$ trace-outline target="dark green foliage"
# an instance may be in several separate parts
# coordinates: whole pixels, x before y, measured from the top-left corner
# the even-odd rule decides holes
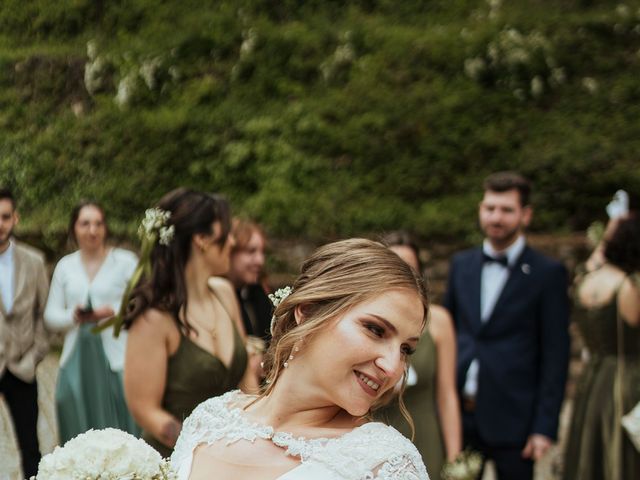
[[[254,0],[230,1],[73,0],[4,0],[0,9],[0,183],[12,186],[19,196],[23,231],[40,233],[49,248],[60,248],[71,206],[84,197],[94,198],[105,204],[114,233],[132,238],[144,209],[170,189],[180,185],[226,193],[236,212],[261,220],[271,233],[282,237],[304,236],[317,240],[406,228],[428,239],[468,242],[476,235],[476,211],[484,175],[499,169],[519,169],[534,180],[536,213],[533,229],[549,232],[581,229],[603,213],[603,206],[617,187],[640,191],[640,79],[640,3],[557,1],[492,2],[463,0],[403,1],[374,0],[342,1]]]

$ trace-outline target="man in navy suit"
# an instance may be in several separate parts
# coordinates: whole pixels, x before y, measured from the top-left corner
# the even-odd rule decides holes
[[[524,231],[531,221],[533,211],[529,201],[530,183],[516,172],[498,172],[486,178],[484,195],[479,207],[479,222],[485,237],[483,246],[457,253],[452,260],[445,302],[455,321],[458,351],[457,379],[463,410],[464,444],[482,452],[486,459],[493,459],[500,480],[524,480],[533,478],[533,463],[544,455],[556,438],[559,413],[564,394],[569,355],[567,273],[562,265],[527,246]]]

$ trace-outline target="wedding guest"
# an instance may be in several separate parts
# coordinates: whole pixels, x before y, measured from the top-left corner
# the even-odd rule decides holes
[[[264,373],[261,366],[263,357],[269,338],[269,330],[273,308],[272,304],[267,295],[267,289],[264,270],[266,239],[263,229],[257,224],[251,221],[239,219],[233,219],[231,233],[236,241],[231,251],[230,266],[227,277],[233,284],[240,309],[245,330],[247,334],[247,351],[249,355],[249,368],[253,373],[258,384],[264,380]]]
[[[534,462],[544,457],[557,435],[559,413],[564,395],[569,355],[567,278],[565,266],[526,245],[525,231],[532,218],[533,210],[530,200],[531,184],[517,172],[497,172],[485,178],[483,197],[479,205],[479,224],[486,238],[481,246],[456,254],[451,263],[448,286],[444,304],[454,318],[458,351],[457,386],[461,396],[464,444],[480,452],[495,463],[498,479],[532,479]]]
[[[139,435],[139,430],[128,411],[124,397],[122,381],[126,340],[126,335],[114,339],[112,330],[106,330],[99,334],[91,333],[96,323],[112,316],[119,308],[122,295],[137,263],[137,257],[130,251],[108,246],[107,241],[108,229],[103,208],[95,202],[86,201],[77,205],[72,212],[68,231],[71,242],[79,249],[62,258],[55,267],[49,296],[44,314],[45,323],[50,330],[65,333],[55,396],[60,442],[63,443],[86,430],[113,427]]]
[[[462,437],[459,401],[455,383],[456,355],[455,334],[452,320],[447,310],[438,305],[431,304],[429,320],[414,354],[411,356],[404,396],[404,403],[413,420],[415,431],[413,440],[425,463],[431,480],[439,480],[444,461],[454,461],[461,450]],[[382,237],[384,243],[419,274],[423,272],[417,245],[414,239],[405,232],[393,232]],[[411,425],[402,417],[398,404],[394,403],[384,410],[391,424],[406,436],[411,438]]]
[[[215,195],[179,188],[168,193],[159,201],[155,210],[149,210],[143,225],[148,253],[140,261],[149,273],[141,278],[135,286],[123,320],[129,334],[125,365],[125,395],[134,417],[143,428],[143,438],[165,456],[170,454],[182,427],[182,422],[201,401],[242,386],[257,389],[257,384],[250,374],[244,376],[247,369],[247,353],[245,347],[245,333],[233,288],[229,282],[219,276],[227,273],[234,240],[230,232],[229,206],[224,199]]]
[[[232,224],[232,233],[236,242],[231,251],[231,257],[230,268],[227,276],[233,285],[240,305],[244,326],[247,334],[267,340],[269,336],[269,329],[273,307],[262,282],[264,271],[266,239],[263,229],[257,224],[248,220],[235,219]]]
[[[577,276],[574,287],[574,317],[587,349],[587,359],[577,385],[564,462],[564,480],[628,480],[640,478],[640,454],[620,425],[621,416],[631,410],[640,400],[640,217],[637,209],[630,208],[627,193],[620,192],[607,209],[611,215],[604,237]]]
[[[38,390],[35,372],[37,366],[48,350],[48,343],[43,320],[43,314],[49,285],[43,254],[35,249],[15,240],[12,233],[19,220],[15,198],[9,189],[0,189],[0,391],[7,405],[17,438],[23,472],[26,478],[36,474],[40,456],[37,433],[38,405],[37,401]]]
[[[422,333],[427,313],[427,298],[421,279],[396,255],[381,244],[367,240],[353,239],[333,243],[320,248],[302,264],[301,273],[291,289],[276,291],[277,303],[270,347],[265,357],[266,385],[260,395],[252,396],[235,391],[208,400],[200,405],[186,421],[172,457],[172,463],[180,480],[209,478],[212,471],[221,478],[278,478],[290,480],[329,479],[338,480],[409,478],[427,480],[428,476],[419,454],[411,442],[390,426],[370,421],[369,415],[391,396],[407,365],[407,357],[413,352]]]

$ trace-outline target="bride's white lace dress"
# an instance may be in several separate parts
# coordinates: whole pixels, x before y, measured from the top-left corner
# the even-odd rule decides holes
[[[313,439],[295,438],[291,434],[275,431],[270,427],[250,422],[241,408],[250,398],[237,390],[206,401],[199,405],[186,420],[171,458],[172,467],[178,472],[178,480],[187,480],[191,470],[194,449],[199,445],[222,441],[229,445],[240,440],[253,441],[257,439],[268,439],[287,453],[300,459],[299,465],[281,476],[277,480],[429,480],[420,455],[412,443],[393,428],[378,422],[367,423],[340,437],[327,439]]]

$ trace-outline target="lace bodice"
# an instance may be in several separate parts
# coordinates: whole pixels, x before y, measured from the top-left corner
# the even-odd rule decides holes
[[[332,438],[305,439],[283,432],[276,432],[272,427],[253,423],[247,419],[241,407],[250,398],[238,391],[233,391],[206,401],[199,405],[185,422],[171,459],[174,469],[179,472],[179,480],[186,480],[189,473],[194,449],[201,444],[211,444],[217,441],[224,441],[229,445],[240,440],[254,441],[258,439],[267,439],[285,450],[287,454],[300,458],[302,464],[279,478],[282,480],[308,479],[310,473],[319,478],[335,480],[428,480],[427,472],[418,452],[411,442],[394,429],[384,424],[375,422],[365,424],[340,437]]]

